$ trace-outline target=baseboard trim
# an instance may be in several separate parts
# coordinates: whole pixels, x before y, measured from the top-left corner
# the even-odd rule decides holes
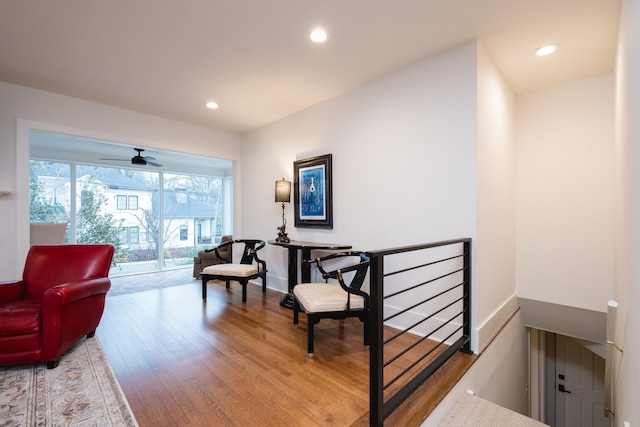
[[[493,339],[508,322],[511,318],[519,309],[519,305],[517,295],[513,294],[503,305],[491,314],[484,322],[472,331],[472,350],[476,353],[482,353]]]

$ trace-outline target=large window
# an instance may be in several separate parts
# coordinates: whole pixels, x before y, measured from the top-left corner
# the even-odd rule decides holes
[[[225,177],[163,172],[154,168],[123,168],[87,164],[82,162],[33,158],[30,163],[31,195],[30,213],[32,222],[65,222],[69,224],[67,242],[72,243],[112,243],[116,248],[116,265],[112,269],[112,275],[155,270],[191,264],[198,251],[219,240],[223,232],[229,228],[224,219],[225,194]]]

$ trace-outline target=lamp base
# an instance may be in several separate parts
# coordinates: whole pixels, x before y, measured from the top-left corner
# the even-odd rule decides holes
[[[287,235],[287,233],[279,233],[277,238],[274,240],[277,242],[285,243],[289,243],[290,241],[290,240]]]
[[[288,243],[291,241],[290,240],[287,235],[286,230],[286,221],[284,215],[284,202],[283,205],[283,222],[281,226],[277,227],[278,232],[278,236],[275,240],[275,241],[284,243]]]

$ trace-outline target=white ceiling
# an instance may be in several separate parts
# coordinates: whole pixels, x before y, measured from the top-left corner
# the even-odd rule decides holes
[[[81,98],[234,133],[244,133],[358,87],[381,76],[477,37],[517,94],[613,71],[620,0],[172,0],[121,0],[99,1],[77,0],[8,0],[0,2],[0,80],[7,82]],[[308,33],[318,25],[328,30],[329,40],[320,46],[308,41]],[[561,44],[558,52],[550,57],[536,58],[532,50],[548,42]],[[212,99],[221,105],[218,110],[207,110],[203,104]]]

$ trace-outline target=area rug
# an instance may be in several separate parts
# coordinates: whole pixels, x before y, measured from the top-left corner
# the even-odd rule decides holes
[[[45,426],[138,426],[98,339],[95,337],[82,340],[63,355],[58,366],[54,369],[47,369],[45,363],[7,367],[0,367],[0,427]]]

